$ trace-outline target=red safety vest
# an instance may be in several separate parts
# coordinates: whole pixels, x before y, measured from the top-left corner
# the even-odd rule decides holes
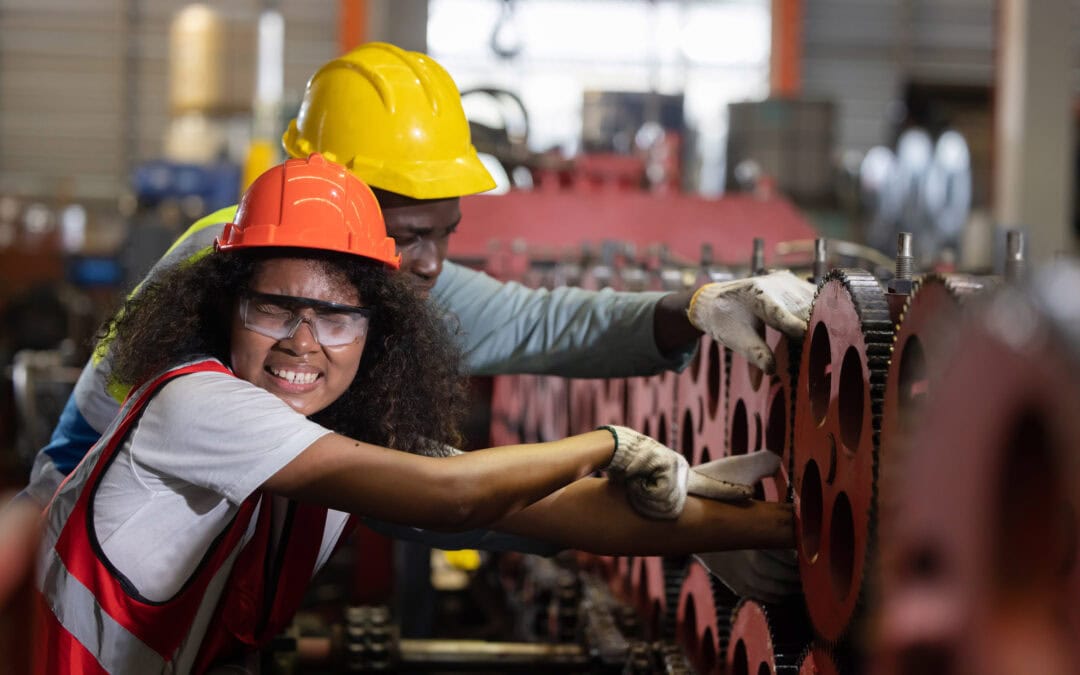
[[[99,482],[152,395],[172,378],[195,372],[214,371],[232,374],[219,361],[205,360],[170,369],[130,394],[117,420],[56,493],[46,513],[46,545],[39,567],[40,608],[35,647],[35,673],[50,675],[93,673],[200,673],[219,661],[251,652],[279,633],[292,618],[312,577],[326,532],[327,509],[255,492],[240,507],[234,519],[216,539],[191,577],[174,597],[161,603],[143,599],[104,557],[93,533],[92,501]],[[275,522],[283,523],[278,537],[273,534]]]

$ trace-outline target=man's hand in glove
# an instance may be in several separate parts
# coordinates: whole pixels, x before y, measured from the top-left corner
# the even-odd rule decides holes
[[[766,343],[758,333],[761,321],[793,338],[801,338],[805,332],[816,287],[786,270],[755,277],[707,284],[695,291],[686,313],[692,326],[706,333],[765,372],[771,373],[775,368],[775,359]]]
[[[765,451],[743,456],[721,459],[691,469],[683,456],[653,439],[628,428],[619,426],[606,426],[616,440],[616,450],[606,472],[612,479],[625,485],[631,506],[642,516],[660,519],[675,519],[681,514],[688,493],[703,497],[726,501],[744,501],[753,495],[752,485],[762,478],[775,473],[781,459],[773,453]]]
[[[797,552],[792,549],[772,550],[738,550],[697,554],[697,559],[735,594],[741,597],[750,597],[766,603],[778,603],[801,591]]]

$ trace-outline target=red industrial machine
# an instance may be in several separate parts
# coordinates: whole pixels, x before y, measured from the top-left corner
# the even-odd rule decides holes
[[[529,602],[550,606],[533,645],[455,646],[389,638],[377,661],[352,661],[355,670],[424,669],[424,664],[498,664],[505,672],[742,673],[1072,672],[1080,657],[1080,567],[1077,562],[1077,500],[1080,493],[1080,385],[1080,268],[1064,266],[1033,284],[957,275],[911,275],[908,240],[887,285],[863,269],[814,267],[819,286],[804,340],[791,340],[769,329],[763,334],[777,356],[776,372],[767,376],[707,337],[684,372],[630,379],[574,380],[526,375],[493,378],[491,441],[501,444],[545,440],[610,424],[626,424],[669,443],[695,465],[718,457],[766,449],[784,457],[777,474],[764,482],[759,498],[793,503],[803,594],[782,607],[737,597],[695,560],[577,555],[540,565],[513,564],[504,584],[528,589]],[[452,243],[455,258],[533,287],[574,283],[589,288],[677,290],[765,267],[747,256],[756,237],[770,250],[788,239],[810,240],[814,232],[786,202],[739,196],[713,201],[668,194],[542,190],[466,200],[462,228]],[[736,266],[719,273],[693,261],[709,243],[717,259]],[[348,654],[349,632],[337,638],[338,654]],[[490,247],[494,237],[512,246]]]

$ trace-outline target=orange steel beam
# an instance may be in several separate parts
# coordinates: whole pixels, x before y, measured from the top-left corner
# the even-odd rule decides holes
[[[343,54],[360,45],[366,38],[368,9],[366,0],[339,0],[339,12],[340,16],[338,37],[339,53]]]
[[[770,85],[772,97],[793,97],[801,94],[802,38],[803,0],[772,0],[772,44],[770,64]]]

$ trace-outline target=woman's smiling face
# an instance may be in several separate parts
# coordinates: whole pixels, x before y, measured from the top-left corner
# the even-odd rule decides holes
[[[348,389],[356,375],[364,348],[366,335],[360,335],[355,341],[341,346],[329,347],[320,344],[310,321],[301,321],[292,336],[280,338],[269,337],[246,327],[239,305],[233,309],[231,332],[231,365],[236,375],[273,393],[306,417],[325,409]],[[323,263],[298,258],[274,258],[259,263],[248,286],[249,290],[259,293],[325,302],[356,307],[362,304],[357,289],[346,277]],[[302,309],[305,319],[314,320],[313,309]],[[258,311],[249,299],[248,313]]]

